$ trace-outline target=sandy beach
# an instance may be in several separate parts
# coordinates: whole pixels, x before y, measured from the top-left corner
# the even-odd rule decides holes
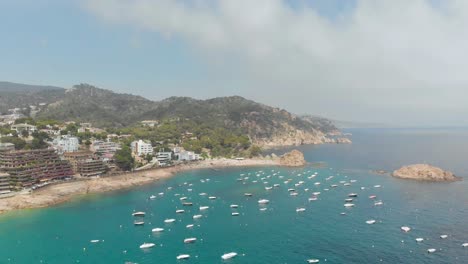
[[[13,210],[45,207],[65,202],[77,196],[93,193],[99,193],[125,189],[150,183],[173,176],[180,172],[199,169],[233,167],[271,166],[279,166],[281,165],[278,159],[247,159],[243,160],[225,159],[214,159],[178,165],[166,168],[158,168],[108,177],[94,178],[60,183],[48,186],[30,193],[19,194],[11,197],[0,199],[0,213],[4,213]]]

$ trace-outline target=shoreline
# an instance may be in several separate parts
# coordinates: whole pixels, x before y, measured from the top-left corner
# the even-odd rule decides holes
[[[80,195],[94,194],[122,190],[156,182],[162,179],[168,179],[182,172],[193,170],[238,167],[273,166],[282,166],[278,159],[246,159],[242,160],[226,159],[211,159],[192,163],[180,164],[172,167],[151,169],[143,171],[137,171],[114,176],[84,179],[75,181],[63,182],[45,187],[30,193],[20,193],[14,196],[0,199],[0,214],[15,210],[42,208],[51,206],[66,202]]]

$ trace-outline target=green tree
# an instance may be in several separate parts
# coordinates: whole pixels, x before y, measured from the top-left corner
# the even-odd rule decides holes
[[[121,169],[125,171],[131,170],[134,167],[135,161],[131,154],[131,150],[128,146],[124,145],[123,144],[122,148],[115,153],[114,158],[116,165]]]
[[[253,157],[258,156],[262,153],[262,149],[258,146],[257,145],[253,145],[252,147],[251,145],[250,152],[250,157]]]
[[[14,144],[16,150],[19,150],[24,149],[26,145],[26,141],[23,140],[23,139],[16,137],[13,136],[9,137],[2,137],[0,140],[3,143],[10,143]]]

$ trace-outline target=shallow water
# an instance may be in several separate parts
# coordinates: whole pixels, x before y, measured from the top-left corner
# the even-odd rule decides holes
[[[330,167],[291,169],[273,167],[212,170],[202,170],[183,173],[174,178],[128,191],[89,196],[52,208],[13,212],[0,217],[0,263],[123,263],[127,261],[138,263],[305,263],[308,258],[319,258],[321,263],[468,263],[468,249],[460,245],[468,240],[468,181],[449,183],[424,183],[395,179],[389,176],[369,174],[369,170],[376,169],[390,170],[406,164],[423,160],[451,169],[459,175],[468,175],[468,166],[461,156],[467,157],[468,133],[456,131],[451,138],[437,131],[353,130],[353,145],[302,146],[308,161],[326,161]],[[145,225],[141,227],[134,226],[131,214],[134,210],[146,212]],[[350,192],[359,193],[351,209],[344,208],[344,200]],[[233,251],[240,254],[234,260],[222,261],[220,255]],[[147,250],[138,249],[143,242],[157,243],[157,247]],[[257,201],[263,197],[271,201],[262,212]],[[377,207],[368,196],[374,194],[385,203]],[[318,201],[307,201],[314,191],[321,191]],[[182,207],[181,196],[194,203],[193,207]],[[176,261],[178,254],[191,254],[188,261]],[[199,238],[195,244],[184,244],[183,240],[190,237]],[[161,234],[152,234],[151,229],[157,227],[166,228]],[[413,229],[407,234],[399,229],[405,224]],[[295,188],[299,196],[290,196],[287,188]],[[149,195],[165,192],[155,200],[148,200]],[[268,191],[263,188],[276,183],[281,186]],[[164,224],[166,218],[178,219],[174,224]],[[344,186],[340,181],[347,181],[357,180],[349,186]],[[378,222],[370,226],[364,222],[373,218]],[[199,206],[211,206],[208,210],[199,212]],[[437,248],[437,252],[430,254],[426,252],[428,248]],[[186,209],[185,214],[176,214],[175,209]],[[193,214],[203,214],[202,219],[192,219]],[[238,210],[230,209],[229,204],[239,204]],[[306,212],[296,213],[298,207],[306,207]],[[422,236],[426,240],[419,244],[415,239]],[[245,192],[254,193],[252,198],[243,196]],[[250,178],[239,182],[240,174]],[[313,179],[306,178],[315,172],[319,174]],[[89,243],[93,239],[104,240],[95,244]],[[186,224],[195,224],[194,229],[187,229]],[[449,234],[447,239],[440,239],[440,234]],[[230,216],[233,211],[239,212],[240,216]],[[216,196],[217,200],[209,200],[207,196]],[[294,187],[300,181],[305,181],[302,186]],[[338,188],[331,188],[330,184],[339,184]],[[289,178],[293,180],[287,184],[283,182]],[[209,195],[200,196],[203,191]],[[328,176],[335,176],[327,181]],[[377,184],[383,187],[374,188]]]

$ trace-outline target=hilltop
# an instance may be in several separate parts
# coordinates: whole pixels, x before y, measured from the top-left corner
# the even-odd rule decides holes
[[[5,92],[0,89],[1,100],[11,100],[8,98],[16,98],[20,94],[29,94],[28,98],[23,98],[25,104],[32,105],[42,102],[47,104],[35,116],[40,119],[52,119],[62,121],[89,122],[98,127],[105,128],[120,128],[138,125],[141,120],[177,120],[181,122],[189,121],[205,127],[214,129],[220,127],[228,129],[248,136],[252,143],[265,147],[342,142],[330,137],[340,133],[330,120],[311,116],[299,116],[282,109],[269,106],[238,96],[221,97],[203,100],[186,97],[172,97],[159,101],[152,101],[137,95],[116,93],[112,91],[98,88],[87,84],[79,84],[70,89],[40,87],[16,86],[23,88],[22,92]],[[17,107],[19,103],[8,103],[8,108]]]

